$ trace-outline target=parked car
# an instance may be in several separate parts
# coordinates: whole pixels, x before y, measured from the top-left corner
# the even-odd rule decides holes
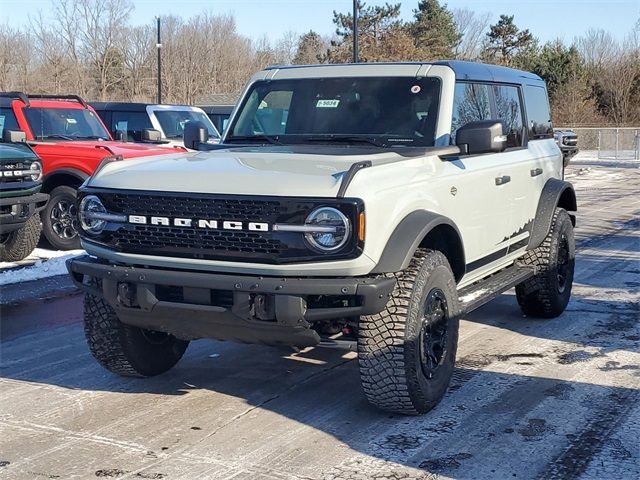
[[[18,261],[24,259],[33,251],[37,244],[41,233],[41,223],[39,213],[45,206],[49,196],[40,192],[42,185],[42,165],[40,160],[33,150],[25,143],[25,135],[6,130],[3,133],[4,142],[0,143],[0,261]]]
[[[126,135],[126,140],[134,142],[149,142],[149,138],[145,136],[145,131],[149,129],[160,131],[160,138],[155,141],[175,146],[183,146],[183,134],[185,126],[188,122],[198,121],[206,126],[211,143],[219,143],[220,134],[203,110],[197,107],[178,105],[163,105],[140,103],[110,102],[92,102],[91,104],[115,138]]]
[[[230,117],[235,105],[211,105],[207,106],[199,106],[206,114],[214,124],[219,132],[224,132],[229,121]]]
[[[42,191],[50,195],[49,201],[41,213],[44,236],[54,248],[64,250],[78,248],[80,243],[77,233],[76,206],[76,190],[95,170],[105,157],[114,156],[125,159],[153,155],[167,155],[184,149],[170,149],[162,146],[115,142],[95,111],[79,96],[53,96],[27,95],[21,92],[2,92],[0,96],[0,139],[4,131],[23,131],[34,152],[42,159],[44,176]]]
[[[578,147],[578,136],[573,130],[569,129],[559,130],[561,129],[554,129],[554,137],[563,155],[563,165],[566,167],[569,163],[571,158],[577,154],[579,150]]]
[[[443,397],[454,371],[460,317],[515,286],[515,297],[526,316],[552,318],[563,313],[571,295],[575,253],[574,234],[576,199],[572,185],[563,180],[562,154],[554,141],[545,82],[535,74],[501,67],[457,61],[428,63],[325,65],[267,69],[253,76],[224,134],[222,146],[206,144],[206,128],[195,123],[186,126],[185,143],[200,154],[131,162],[108,164],[81,189],[79,213],[82,243],[89,255],[67,262],[75,283],[85,291],[85,331],[91,353],[107,370],[126,376],[152,376],[169,370],[180,360],[191,339],[205,338],[297,347],[321,346],[357,349],[362,387],[369,401],[383,409],[406,414],[425,413]]]

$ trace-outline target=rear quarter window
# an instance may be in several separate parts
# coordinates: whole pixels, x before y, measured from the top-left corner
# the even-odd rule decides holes
[[[518,88],[514,86],[500,85],[494,85],[493,88],[497,118],[504,122],[507,138],[507,148],[516,148],[522,146],[523,136],[523,129],[522,110]]]
[[[553,138],[553,131],[548,97],[546,88],[539,86],[525,85],[524,89],[525,103],[528,120],[528,136],[530,140],[549,138]]]

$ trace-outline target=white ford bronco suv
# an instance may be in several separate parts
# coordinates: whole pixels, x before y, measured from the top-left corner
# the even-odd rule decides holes
[[[249,82],[219,146],[207,143],[207,129],[191,122],[185,132],[186,147],[202,151],[105,163],[80,189],[79,204],[82,244],[88,255],[67,262],[74,281],[85,291],[85,332],[92,353],[107,370],[126,376],[152,376],[166,371],[177,363],[192,339],[206,338],[297,347],[319,346],[357,348],[363,389],[370,403],[390,411],[417,415],[433,408],[445,393],[454,369],[460,317],[514,286],[517,299],[526,316],[549,318],[562,314],[570,298],[574,267],[575,192],[562,178],[562,156],[553,136],[545,83],[534,74],[495,66],[454,61],[426,63],[371,64],[271,67],[255,75]]]

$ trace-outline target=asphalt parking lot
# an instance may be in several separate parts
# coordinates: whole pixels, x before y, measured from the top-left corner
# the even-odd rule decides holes
[[[360,390],[355,354],[332,350],[309,349],[298,354],[279,349],[208,341],[193,342],[179,366],[163,376],[145,380],[123,379],[105,371],[92,359],[85,344],[81,319],[82,298],[66,286],[64,276],[6,287],[3,295],[15,299],[2,305],[0,360],[0,479],[78,478],[159,479],[471,479],[556,478],[605,479],[640,478],[640,249],[639,214],[640,172],[638,162],[616,162],[578,157],[567,170],[568,179],[575,184],[579,203],[576,274],[573,298],[564,316],[545,322],[523,317],[511,291],[469,315],[462,321],[457,367],[449,393],[437,408],[423,417],[404,417],[382,413],[369,406]],[[38,295],[44,283],[59,284],[59,296]]]

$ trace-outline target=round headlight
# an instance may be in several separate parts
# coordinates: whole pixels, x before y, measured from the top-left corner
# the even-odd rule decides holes
[[[31,164],[30,169],[30,177],[32,181],[40,181],[42,178],[42,167],[41,163],[37,161],[33,161]]]
[[[79,219],[83,229],[90,234],[98,234],[102,232],[107,223],[105,220],[99,218],[101,214],[106,214],[107,210],[96,195],[90,195],[83,198],[80,203],[79,214]]]
[[[351,230],[350,222],[346,216],[340,211],[334,208],[328,207],[322,207],[313,211],[307,218],[304,225],[311,228],[305,234],[306,241],[314,248],[323,252],[330,252],[335,251],[341,248],[348,242]]]

